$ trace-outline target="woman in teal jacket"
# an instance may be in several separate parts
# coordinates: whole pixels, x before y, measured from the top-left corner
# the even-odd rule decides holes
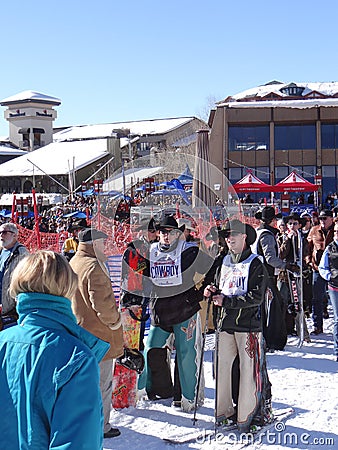
[[[8,450],[45,449],[70,450],[102,450],[103,440],[102,405],[99,383],[98,363],[109,349],[109,345],[77,325],[75,317],[72,312],[70,298],[77,285],[77,277],[63,256],[50,251],[40,251],[29,255],[21,261],[13,273],[11,285],[11,293],[17,297],[18,325],[10,328],[0,333],[0,396],[0,433],[4,447]]]

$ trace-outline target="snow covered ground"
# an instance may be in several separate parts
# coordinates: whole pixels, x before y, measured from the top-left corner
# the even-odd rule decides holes
[[[312,337],[312,342],[300,348],[297,347],[297,338],[290,337],[285,350],[268,354],[267,358],[270,380],[272,384],[273,408],[293,408],[295,412],[282,422],[277,422],[257,443],[249,444],[246,449],[268,449],[327,449],[332,450],[338,448],[338,364],[333,355],[332,327],[333,329],[332,312],[329,308],[330,318],[324,321],[324,334]],[[205,363],[205,375],[206,381],[204,406],[197,411],[197,423],[193,427],[192,420],[193,414],[187,414],[171,407],[170,400],[152,402],[140,399],[136,407],[111,412],[111,424],[120,427],[121,437],[104,440],[104,449],[126,450],[153,449],[159,450],[173,448],[173,445],[163,441],[164,436],[187,435],[196,431],[213,430],[214,418],[214,381],[212,377],[212,349],[214,345],[214,335],[208,335],[206,340]],[[187,444],[180,444],[179,449],[193,448],[198,449],[233,449],[240,448],[240,443],[227,444],[225,436],[220,436],[216,441],[211,438]],[[309,332],[312,328],[311,320],[308,319]]]

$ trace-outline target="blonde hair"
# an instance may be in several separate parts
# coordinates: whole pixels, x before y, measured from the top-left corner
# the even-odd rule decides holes
[[[61,255],[55,252],[46,250],[42,250],[28,255],[22,259],[14,270],[12,275],[10,287],[10,294],[14,297],[20,293],[29,292],[37,292],[70,298],[77,288],[77,276],[74,272],[66,259]]]

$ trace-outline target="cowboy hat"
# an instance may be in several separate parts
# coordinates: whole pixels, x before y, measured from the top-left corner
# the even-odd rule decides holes
[[[256,211],[255,218],[264,222],[268,222],[277,217],[276,216],[275,208],[271,206],[266,206],[261,210],[257,212]]]
[[[244,223],[237,219],[233,219],[227,223],[225,229],[224,228],[225,236],[226,238],[232,232],[234,232],[242,234],[246,234],[246,244],[249,246],[255,242],[256,238],[256,232],[254,228],[250,225],[246,223]]]
[[[136,225],[134,229],[135,229],[135,231],[147,230],[150,231],[156,230],[158,229],[158,225],[155,220],[154,218],[148,219],[149,218],[144,218],[140,220],[139,224]]]
[[[174,229],[176,229],[183,232],[185,228],[185,225],[179,226],[176,220],[173,216],[164,216],[161,220],[158,226],[158,229],[161,230],[169,228]]]
[[[183,225],[186,227],[184,228],[190,231],[195,232],[198,231],[192,226],[192,222],[188,219],[182,218],[178,218],[177,221],[178,227],[181,227]]]

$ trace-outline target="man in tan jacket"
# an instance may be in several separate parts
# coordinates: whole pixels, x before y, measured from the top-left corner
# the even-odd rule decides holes
[[[99,230],[87,228],[79,232],[79,244],[77,252],[70,262],[71,267],[78,276],[78,288],[72,299],[72,305],[73,311],[78,320],[78,324],[99,338],[109,343],[111,347],[100,364],[100,388],[102,396],[104,419],[104,438],[117,437],[121,432],[116,428],[112,428],[109,422],[111,408],[112,386],[113,359],[123,355],[123,338],[121,321],[107,269],[105,265],[106,258],[104,254],[104,241],[108,236]]]

